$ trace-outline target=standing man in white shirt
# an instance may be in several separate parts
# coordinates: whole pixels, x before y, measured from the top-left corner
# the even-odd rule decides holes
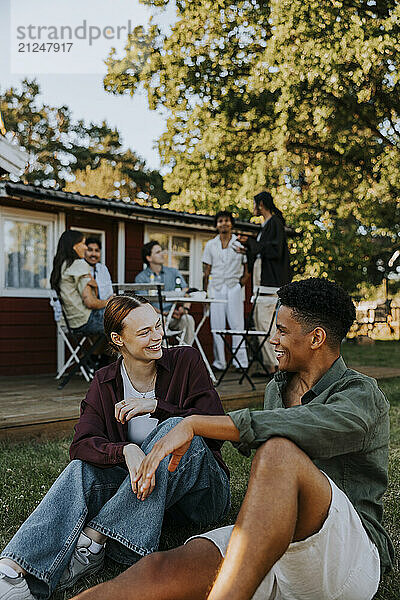
[[[99,299],[106,299],[113,295],[112,280],[108,268],[100,262],[101,258],[101,242],[99,238],[93,237],[89,237],[85,239],[87,248],[85,252],[85,259],[91,268],[91,273],[96,281],[98,288],[98,295]]]
[[[218,299],[226,299],[227,303],[216,303],[210,305],[210,319],[211,329],[225,329],[227,321],[230,329],[244,329],[244,295],[242,289],[249,276],[247,268],[247,259],[245,255],[237,253],[234,248],[237,236],[231,232],[234,225],[234,219],[230,211],[219,211],[215,216],[214,224],[218,233],[216,237],[208,241],[205,247],[202,260],[204,276],[203,280],[204,290],[208,291],[209,296]],[[213,333],[213,340],[214,358],[213,367],[217,369],[222,370],[226,368],[226,363],[224,343],[219,335]],[[245,347],[243,343],[237,354],[237,358],[241,366],[245,368],[249,365]],[[241,340],[241,336],[232,336],[232,349],[235,350]],[[235,359],[234,364],[238,368],[238,363]]]

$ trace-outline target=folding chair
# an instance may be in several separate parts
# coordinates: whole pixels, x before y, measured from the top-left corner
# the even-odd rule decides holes
[[[176,340],[178,345],[188,345],[184,342],[186,331],[186,326],[181,330],[172,330],[169,325],[173,317],[173,313],[176,306],[176,302],[174,302],[165,318],[164,337],[168,348],[168,340],[171,338]]]
[[[58,369],[55,379],[59,380],[67,370],[74,362],[79,364],[79,359],[78,354],[86,340],[86,336],[82,337],[79,341],[78,345],[74,348],[71,343],[70,339],[68,337],[68,328],[62,324],[62,309],[61,304],[55,292],[51,291],[50,296],[50,304],[53,310],[57,330],[57,334],[62,340],[65,345],[68,349],[70,353],[68,360]],[[88,383],[91,380],[89,375],[82,364],[79,369]]]
[[[224,371],[221,374],[216,384],[216,388],[221,383],[234,360],[235,360],[242,374],[239,380],[240,385],[246,377],[254,391],[256,388],[249,374],[250,368],[257,361],[268,376],[269,374],[263,363],[261,352],[262,348],[270,336],[279,303],[278,299],[267,331],[258,331],[250,329],[254,314],[256,304],[260,294],[260,290],[258,287],[253,302],[252,308],[247,321],[247,326],[246,330],[232,330],[228,329],[212,330],[212,333],[219,334],[225,345],[226,349],[231,352],[231,356]],[[247,343],[249,347],[254,339],[256,348],[253,348],[252,357],[247,367],[243,367],[237,358],[237,354],[242,345]],[[233,352],[227,339],[227,335],[238,335],[242,338]]]
[[[105,338],[104,334],[97,335],[93,342],[88,336],[76,334],[71,328],[64,310],[62,302],[60,298],[54,290],[50,290],[50,305],[52,306],[58,334],[64,342],[71,354],[66,362],[58,371],[56,376],[56,380],[62,379],[57,389],[62,389],[70,380],[77,371],[81,372],[88,383],[93,379],[95,371],[95,364],[92,358],[93,353],[103,342]]]

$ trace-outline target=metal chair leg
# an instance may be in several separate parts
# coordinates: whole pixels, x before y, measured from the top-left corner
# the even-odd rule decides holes
[[[90,364],[91,360],[91,357],[97,348],[99,348],[103,343],[105,339],[104,333],[97,338],[97,339],[91,346],[83,357],[80,358],[78,363],[71,369],[69,373],[64,376],[60,383],[58,387],[59,390],[64,388],[71,379],[76,372],[82,367],[86,370],[95,372],[93,368]],[[93,379],[93,376],[90,378]]]

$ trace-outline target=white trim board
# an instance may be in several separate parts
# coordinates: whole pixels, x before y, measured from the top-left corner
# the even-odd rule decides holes
[[[20,173],[25,167],[28,162],[29,157],[27,153],[19,148],[18,146],[10,143],[2,136],[0,136],[0,169],[15,175],[19,175]]]

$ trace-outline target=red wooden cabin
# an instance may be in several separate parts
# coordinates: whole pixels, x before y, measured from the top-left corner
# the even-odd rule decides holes
[[[143,268],[140,252],[143,243],[156,238],[168,252],[168,265],[180,268],[192,287],[202,288],[202,253],[205,243],[215,235],[212,216],[191,214],[88,196],[17,183],[2,182],[0,188],[0,375],[23,375],[56,373],[57,355],[61,361],[63,348],[57,341],[52,309],[49,304],[48,283],[58,238],[66,228],[76,228],[88,234],[95,234],[102,239],[103,251],[102,259],[108,267],[114,282],[133,282],[136,274]],[[204,327],[202,344],[211,359],[212,343],[209,328]],[[238,221],[234,229],[254,234],[256,225]],[[199,319],[201,308],[197,307],[192,311]]]

